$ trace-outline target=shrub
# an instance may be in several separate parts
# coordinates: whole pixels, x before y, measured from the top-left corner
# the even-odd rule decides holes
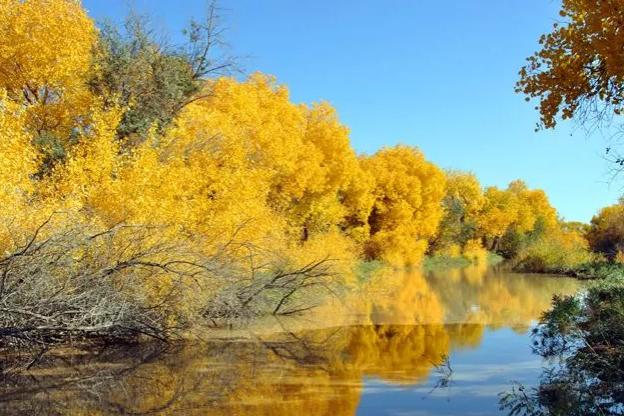
[[[578,233],[559,230],[541,236],[522,250],[518,256],[518,261],[516,268],[523,271],[549,273],[568,273],[582,265],[595,259],[595,256],[590,253],[587,246],[587,242]]]
[[[174,238],[166,227],[121,224],[105,229],[69,217],[59,220],[51,217],[26,241],[0,260],[0,345],[44,344],[96,337],[131,340],[144,336],[165,340],[186,336],[187,331],[205,321],[214,324],[219,320],[262,314],[292,314],[316,306],[322,293],[329,293],[338,268],[332,260],[325,258],[304,262],[270,253],[263,256],[267,263],[249,265],[249,260],[259,256],[256,248],[248,247],[249,259],[240,262],[239,254],[240,244],[231,241],[209,255],[196,251],[197,242],[179,236]]]

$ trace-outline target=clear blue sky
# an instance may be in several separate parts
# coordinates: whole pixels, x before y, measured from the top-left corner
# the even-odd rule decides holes
[[[586,221],[601,207],[615,202],[621,193],[624,180],[607,184],[608,164],[602,159],[605,143],[601,137],[589,137],[571,124],[562,124],[554,131],[534,133],[534,127],[538,117],[532,106],[513,92],[518,70],[528,55],[536,49],[538,36],[549,30],[557,15],[559,2],[551,0],[388,0],[222,0],[230,44],[234,53],[250,57],[244,62],[247,72],[260,71],[275,75],[279,82],[289,85],[293,101],[300,102],[329,101],[336,107],[343,122],[350,127],[353,146],[359,153],[371,153],[383,146],[402,143],[418,146],[429,159],[443,167],[474,171],[484,185],[504,186],[514,178],[522,178],[531,186],[545,189],[552,202],[566,219]],[[176,40],[182,28],[191,17],[201,18],[206,8],[206,0],[84,0],[85,6],[96,20],[108,18],[118,21],[127,13],[129,3],[139,11],[149,13],[159,29],[166,31],[172,40]]]

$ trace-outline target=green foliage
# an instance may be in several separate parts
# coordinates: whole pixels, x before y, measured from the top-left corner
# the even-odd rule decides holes
[[[100,71],[94,72],[94,77],[91,82],[91,87],[97,95],[112,97],[127,109],[117,130],[119,137],[127,138],[133,135],[144,136],[152,125],[162,128],[167,125],[189,97],[200,89],[194,76],[190,64],[185,57],[166,50],[154,40],[152,35],[146,26],[145,20],[132,14],[126,21],[124,34],[115,26],[105,24],[100,32],[99,53],[95,62]]]
[[[505,258],[496,253],[488,252],[487,259],[488,264],[493,265],[495,265],[503,262]]]
[[[360,261],[356,266],[355,272],[359,282],[362,283],[368,281],[380,270],[385,266],[383,262],[378,260],[370,260],[368,261]]]
[[[534,240],[530,235],[523,233],[517,232],[519,231],[513,229],[509,229],[500,239],[498,252],[504,257],[510,259],[514,258],[524,249],[529,246],[530,242]]]
[[[45,131],[32,139],[33,143],[42,155],[42,162],[36,175],[39,178],[43,177],[50,172],[57,162],[65,160],[67,153],[64,143],[57,136]]]
[[[446,192],[442,202],[444,213],[436,235],[430,242],[430,252],[439,252],[447,250],[452,246],[464,247],[469,240],[476,238],[477,224],[477,217],[484,204],[483,192],[476,176],[470,173],[458,171],[447,171],[447,181]]]
[[[569,224],[565,222],[559,222],[559,226],[555,228],[546,227],[538,221],[533,231],[522,236],[507,237],[506,242],[503,246],[508,247],[513,254],[516,269],[522,271],[544,273],[572,274],[583,265],[596,261],[596,256],[589,251],[587,242],[577,224]]]
[[[426,271],[437,270],[441,270],[449,268],[457,268],[466,267],[472,264],[470,260],[462,256],[457,256],[435,255],[426,257],[423,262],[423,269]]]
[[[452,196],[446,195],[443,201],[443,205],[445,210],[445,214],[441,221],[438,233],[432,243],[432,249],[445,247],[450,244],[458,244],[462,246],[469,240],[475,237],[476,226],[475,222],[467,216],[466,208],[459,199]]]
[[[615,263],[595,258],[589,261],[574,265],[566,264],[565,259],[574,256],[574,253],[564,252],[559,252],[548,250],[544,253],[538,253],[533,256],[528,256],[514,266],[515,270],[520,271],[539,273],[544,273],[563,274],[586,280],[595,280],[624,279],[624,265],[620,263]],[[548,259],[553,261],[547,264]]]
[[[505,258],[510,259],[517,259],[524,251],[529,250],[535,246],[547,241],[550,243],[554,243],[556,239],[550,238],[550,234],[560,233],[560,230],[556,228],[554,229],[548,227],[542,217],[537,217],[533,227],[529,232],[522,232],[515,228],[509,228],[500,240],[498,252]],[[565,222],[560,224],[562,230],[565,226]]]
[[[552,273],[571,274],[581,266],[592,261],[593,257],[583,245],[571,246],[565,245],[557,239],[546,236],[525,247],[519,255],[519,261],[516,266],[516,270],[541,273]]]
[[[90,82],[91,88],[96,95],[106,97],[113,103],[120,105],[126,109],[117,130],[118,137],[131,145],[144,139],[150,128],[155,128],[160,131],[169,124],[185,105],[197,99],[197,95],[204,85],[206,76],[226,75],[235,67],[234,59],[227,56],[219,55],[217,48],[222,43],[220,38],[222,31],[218,24],[218,17],[213,4],[209,9],[206,24],[201,24],[193,21],[185,32],[187,39],[186,45],[177,48],[169,47],[159,40],[150,28],[146,18],[133,14],[129,15],[122,30],[113,25],[106,23],[102,25],[99,42],[94,65],[96,69]]]
[[[572,270],[570,274],[578,278],[585,279],[607,280],[612,279],[624,279],[624,265],[619,263],[613,263],[602,260],[586,263],[585,263]]]
[[[545,370],[537,388],[527,389],[521,386],[501,395],[500,402],[501,409],[508,410],[511,415],[620,415],[624,406],[624,332],[624,277],[602,280],[589,288],[585,294],[554,299],[552,309],[543,315],[541,322],[534,332],[534,351],[545,358],[559,358],[552,363],[561,362],[561,367],[554,364]]]

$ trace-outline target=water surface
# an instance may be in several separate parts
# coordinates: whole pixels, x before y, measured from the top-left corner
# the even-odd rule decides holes
[[[382,273],[363,283],[361,289],[329,302],[304,316],[263,320],[246,329],[223,333],[205,332],[203,341],[174,346],[157,344],[117,347],[102,346],[88,352],[61,350],[46,354],[27,373],[11,371],[11,362],[26,358],[17,356],[3,358],[0,386],[0,414],[49,414],[72,415],[142,414],[237,415],[479,415],[498,414],[498,394],[510,388],[513,381],[536,385],[542,366],[541,359],[530,351],[530,330],[543,311],[547,309],[554,294],[569,294],[579,289],[579,282],[567,278],[510,273],[503,270],[472,267],[425,274],[419,271]]]

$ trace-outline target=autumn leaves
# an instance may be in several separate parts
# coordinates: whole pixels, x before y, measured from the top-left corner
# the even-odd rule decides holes
[[[287,89],[268,76],[257,74],[242,82],[229,78],[205,80],[199,98],[184,106],[168,129],[153,129],[129,148],[120,146],[117,127],[129,109],[115,103],[115,95],[101,96],[88,86],[91,79],[97,79],[97,28],[77,3],[64,0],[4,1],[0,7],[3,16],[0,69],[3,92],[2,133],[5,158],[0,162],[4,206],[13,207],[3,213],[4,236],[28,235],[29,224],[44,212],[70,210],[86,221],[108,226],[120,223],[161,224],[174,225],[180,234],[202,236],[202,249],[209,252],[232,238],[259,246],[277,247],[290,255],[308,244],[326,248],[324,255],[382,260],[398,266],[418,264],[428,250],[442,250],[452,244],[475,251],[483,241],[489,249],[498,249],[502,237],[511,229],[527,234],[537,226],[557,227],[556,214],[543,192],[530,190],[518,181],[505,190],[490,188],[483,191],[473,175],[454,172],[444,173],[415,149],[404,145],[383,149],[371,156],[357,156],[349,142],[348,131],[329,104],[301,105],[290,102]],[[22,234],[14,232],[16,212],[24,214]],[[7,237],[4,250],[20,243]],[[27,27],[32,36],[24,36]]]

